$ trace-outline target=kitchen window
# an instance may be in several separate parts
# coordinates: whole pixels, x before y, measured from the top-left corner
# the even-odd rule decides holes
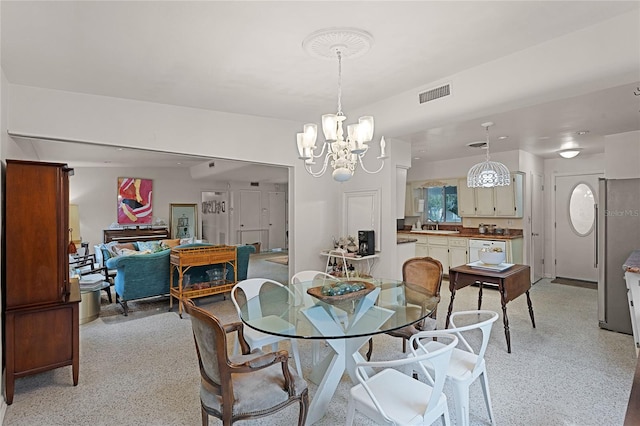
[[[458,205],[457,186],[448,186],[439,186],[424,188],[425,203],[424,210],[424,218],[426,222],[451,223],[459,223],[462,221],[460,216],[458,216]]]

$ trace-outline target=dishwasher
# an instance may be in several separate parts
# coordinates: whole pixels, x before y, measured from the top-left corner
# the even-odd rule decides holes
[[[506,241],[496,240],[491,240],[469,239],[469,246],[468,250],[469,254],[469,262],[475,262],[479,260],[478,251],[484,248],[500,248],[506,254]],[[498,286],[492,283],[483,282],[483,288],[498,289]]]
[[[479,260],[478,254],[478,250],[485,248],[500,248],[506,254],[506,241],[498,240],[493,240],[469,239],[469,262],[474,262]]]

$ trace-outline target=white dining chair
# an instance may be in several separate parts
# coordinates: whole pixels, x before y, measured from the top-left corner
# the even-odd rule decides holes
[[[253,278],[241,281],[234,285],[231,291],[231,299],[238,313],[241,318],[241,310],[237,300],[237,293],[241,289],[246,299],[248,319],[256,322],[265,321],[270,323],[269,328],[273,329],[275,324],[280,324],[283,333],[293,329],[295,326],[283,318],[273,315],[269,315],[263,316],[259,297],[261,288],[266,284],[282,287],[293,301],[296,296],[285,286],[278,282],[263,278]],[[302,372],[297,342],[296,338],[289,338],[263,333],[248,326],[244,328],[244,337],[252,350],[256,348],[261,348],[268,345],[272,345],[272,351],[276,351],[279,341],[288,340],[291,346],[291,353],[294,359],[298,375],[302,378]],[[239,346],[236,341],[234,352],[238,354]]]
[[[439,349],[419,355],[388,361],[368,361],[357,363],[356,372],[359,383],[351,388],[347,410],[346,426],[352,425],[357,411],[372,419],[377,424],[409,425],[416,424],[431,425],[436,419],[441,419],[446,426],[450,424],[447,399],[443,391],[447,371],[453,350],[458,343],[458,338],[452,334],[437,334],[441,346]],[[422,382],[401,371],[409,366],[419,370],[429,379],[429,383]],[[367,369],[383,369],[371,376],[367,375]],[[424,331],[424,337],[432,332]]]
[[[481,384],[487,409],[491,424],[495,426],[495,419],[492,409],[485,360],[485,354],[493,324],[498,318],[498,312],[484,310],[453,312],[450,317],[450,327],[444,330],[418,333],[411,337],[409,346],[412,350],[413,356],[420,356],[426,353],[436,351],[445,346],[439,339],[440,334],[453,334],[457,336],[461,344],[462,348],[456,348],[453,352],[447,373],[447,382],[451,384],[454,391],[456,420],[456,424],[463,425],[469,425],[469,387],[477,378],[481,378]],[[480,338],[469,339],[469,335],[479,330],[481,334]],[[433,340],[433,335],[438,336],[438,340]]]
[[[307,308],[315,305],[316,302],[312,296],[307,293],[307,290],[312,287],[336,282],[338,279],[332,275],[319,271],[311,270],[299,271],[291,277],[291,284],[297,297],[296,304]],[[320,355],[320,340],[314,339],[312,342],[312,362],[315,366],[319,361]],[[347,312],[334,306],[333,311],[336,315],[338,321],[346,327],[348,320]]]

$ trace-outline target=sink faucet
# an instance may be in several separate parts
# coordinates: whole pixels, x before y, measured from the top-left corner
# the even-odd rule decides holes
[[[435,224],[435,228],[431,228],[434,230],[438,230],[439,223],[440,222],[429,219],[427,219],[427,222],[430,223]]]

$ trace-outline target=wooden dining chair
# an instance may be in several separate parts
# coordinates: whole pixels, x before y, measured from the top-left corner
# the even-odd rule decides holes
[[[415,305],[417,309],[421,309],[422,302],[425,294],[436,297],[439,302],[440,298],[440,292],[443,276],[443,268],[441,262],[431,257],[415,257],[405,261],[402,268],[403,281],[412,285],[410,286],[405,286],[405,291],[406,303]],[[436,326],[437,304],[436,308],[424,319],[416,323],[385,333],[391,336],[402,338],[403,348],[403,352],[406,352],[406,342],[415,334],[422,331],[434,330]],[[369,349],[367,353],[367,360],[370,360],[373,349],[372,338],[369,342]]]
[[[197,307],[191,299],[184,299],[183,304],[186,313],[190,316],[201,377],[201,386],[200,390],[202,425],[209,425],[209,415],[219,418],[225,426],[230,425],[237,421],[261,417],[272,414],[294,403],[298,403],[300,407],[298,425],[305,425],[309,404],[307,382],[288,366],[288,351],[282,350],[264,354],[259,348],[251,351],[244,337],[244,327],[242,321],[224,325],[211,313]],[[228,356],[227,334],[236,332],[242,350],[240,354]]]

